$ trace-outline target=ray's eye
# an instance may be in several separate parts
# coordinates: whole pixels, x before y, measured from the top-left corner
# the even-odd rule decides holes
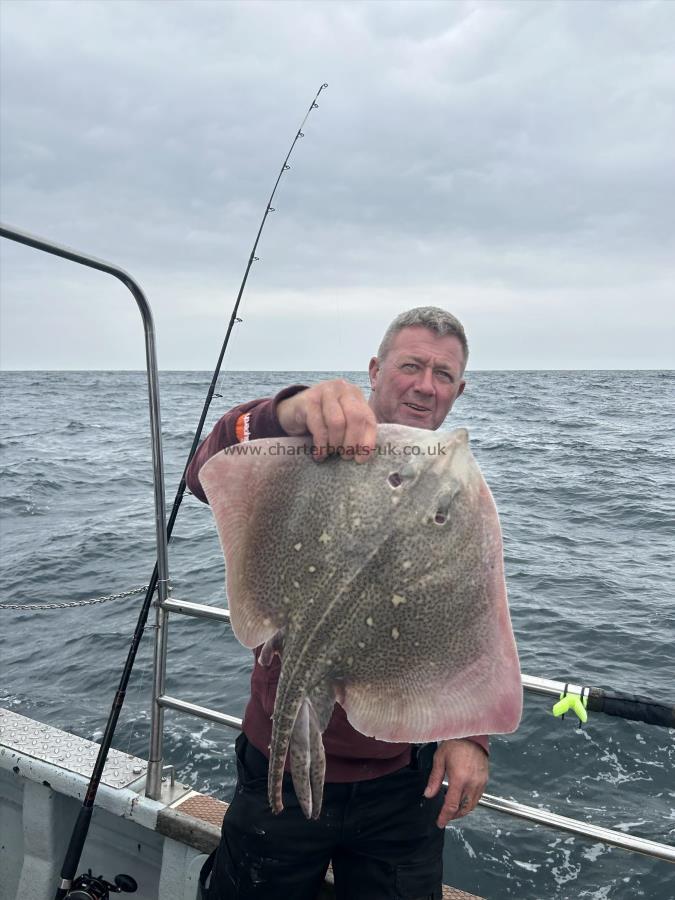
[[[393,488],[399,487],[402,483],[402,478],[398,472],[394,472],[389,475],[388,480],[389,485]]]
[[[448,520],[450,508],[456,492],[456,491],[447,492],[438,497],[436,509],[433,520],[438,525],[444,525]]]

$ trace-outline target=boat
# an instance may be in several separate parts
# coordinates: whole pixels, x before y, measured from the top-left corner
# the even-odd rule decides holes
[[[7,226],[0,226],[0,236],[108,274],[120,280],[130,290],[141,311],[145,333],[154,483],[157,568],[147,592],[156,612],[151,737],[147,760],[113,749],[101,761],[101,745],[6,709],[0,711],[0,900],[48,900],[55,894],[77,900],[101,900],[113,893],[133,893],[141,900],[197,900],[201,867],[218,842],[225,803],[176,780],[174,768],[164,763],[163,720],[165,709],[237,730],[242,726],[240,718],[166,694],[167,626],[168,615],[181,615],[229,623],[229,611],[173,598],[170,593],[167,548],[169,532],[164,505],[164,473],[161,437],[159,388],[152,314],[141,288],[128,273],[114,265]],[[639,698],[523,675],[523,690],[539,695],[556,697],[562,711],[583,717],[587,708],[623,715],[673,727],[673,707]],[[486,793],[480,802],[483,807],[537,824],[673,863],[675,847],[581,821]],[[91,776],[100,762],[102,767],[85,844],[76,861],[78,874],[64,879],[62,865],[71,833],[82,812],[81,800],[91,797]],[[474,896],[446,885],[443,898],[467,900]],[[326,900],[334,895],[330,871],[319,898]]]

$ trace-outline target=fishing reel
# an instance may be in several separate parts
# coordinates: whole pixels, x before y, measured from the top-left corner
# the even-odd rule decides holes
[[[133,892],[137,891],[137,883],[131,876],[120,874],[115,876],[114,883],[110,883],[101,876],[94,877],[91,868],[87,874],[81,875],[73,882],[72,886],[66,895],[67,900],[108,900],[110,893]]]

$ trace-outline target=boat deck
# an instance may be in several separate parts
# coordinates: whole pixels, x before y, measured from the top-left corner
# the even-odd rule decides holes
[[[79,871],[90,869],[109,878],[122,871],[139,880],[138,900],[196,900],[199,872],[207,855],[217,846],[227,804],[167,778],[162,787],[162,800],[149,800],[144,794],[147,761],[113,749],[108,759],[96,799],[96,806]],[[100,745],[5,709],[0,709],[0,880],[3,900],[41,900],[53,894],[67,845]],[[443,900],[481,900],[474,896],[447,886],[443,890]],[[334,899],[331,871],[317,900]]]

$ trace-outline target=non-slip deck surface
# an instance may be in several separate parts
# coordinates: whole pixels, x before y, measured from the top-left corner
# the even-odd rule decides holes
[[[100,749],[100,745],[62,730],[26,717],[2,707],[0,711],[0,744],[9,749],[86,777],[90,777]],[[111,748],[108,755],[101,783],[114,788],[127,787],[140,779],[147,771],[147,761]]]

